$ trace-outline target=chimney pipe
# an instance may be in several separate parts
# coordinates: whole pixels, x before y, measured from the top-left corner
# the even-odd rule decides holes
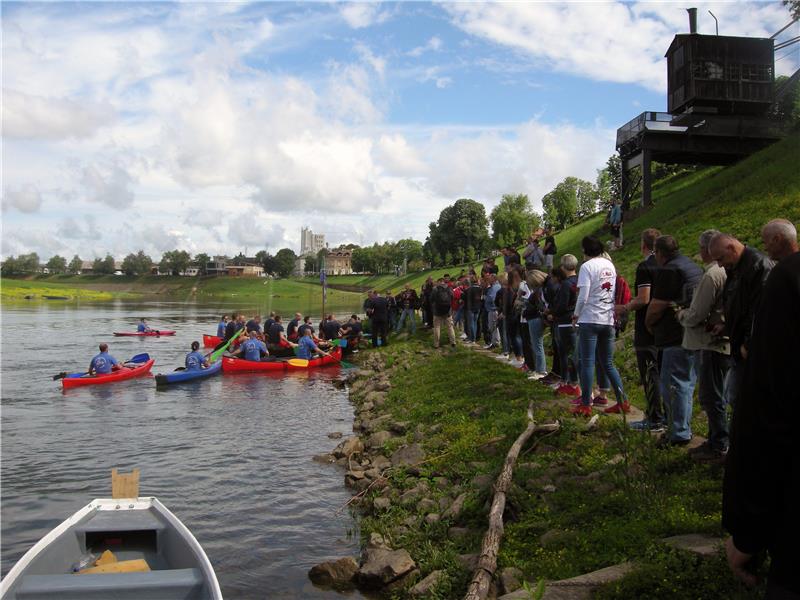
[[[689,13],[689,21],[690,33],[693,34],[697,33],[697,8],[689,8],[685,10]]]

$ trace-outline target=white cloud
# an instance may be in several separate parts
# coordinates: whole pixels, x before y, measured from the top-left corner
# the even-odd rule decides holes
[[[425,53],[431,51],[439,51],[443,47],[443,43],[441,39],[437,36],[433,36],[425,44],[421,46],[417,46],[407,53],[408,56],[416,57],[420,57]]]
[[[48,98],[31,95],[4,88],[2,117],[3,135],[12,138],[23,138],[56,139],[74,137],[88,137],[94,134],[97,129],[112,122],[114,118],[114,110],[107,101],[100,104],[88,103],[80,103],[67,99]]]
[[[3,212],[12,208],[22,213],[35,213],[41,208],[42,202],[42,194],[36,186],[28,184],[18,188],[6,189],[3,191],[2,205]]]
[[[444,89],[452,85],[453,81],[451,77],[447,76],[440,76],[441,67],[434,66],[426,68],[419,78],[419,82],[423,82],[433,81],[435,85],[438,89]]]
[[[688,19],[684,10],[674,3],[639,3],[603,2],[599,3],[446,3],[442,6],[451,14],[454,24],[472,35],[515,50],[539,67],[602,81],[639,84],[654,91],[664,91],[666,87],[666,68],[663,56],[675,34],[688,32]],[[750,3],[744,10],[741,3],[721,3],[697,5],[702,19],[711,8],[723,24],[720,33],[726,35],[748,35],[768,37],[787,20],[786,11],[779,3]]]
[[[95,216],[90,214],[77,219],[69,215],[62,219],[56,230],[56,237],[72,240],[96,241],[102,238],[103,232],[98,228]]]
[[[381,10],[381,5],[377,2],[346,2],[341,5],[340,14],[350,27],[357,29],[365,28],[375,23],[380,23],[385,21],[388,17],[388,12]]]
[[[130,207],[134,200],[133,186],[135,182],[128,171],[117,158],[111,158],[106,160],[88,165],[83,168],[81,176],[82,191],[85,195],[85,199],[91,202],[102,203],[114,208],[123,208]]]

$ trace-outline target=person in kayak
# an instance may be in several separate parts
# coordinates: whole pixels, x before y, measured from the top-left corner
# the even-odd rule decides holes
[[[139,323],[137,327],[137,332],[141,333],[145,333],[153,331],[152,330],[147,323],[145,318],[141,318]]]
[[[245,326],[244,314],[239,314],[233,313],[231,317],[231,321],[227,323],[225,333],[225,341],[229,340],[237,334],[239,330]]]
[[[301,325],[302,321],[302,316],[299,312],[294,314],[294,318],[288,323],[286,331],[287,339],[294,342],[303,336],[298,330]]]
[[[274,315],[274,322],[270,325],[269,329],[266,333],[268,347],[273,355],[278,357],[285,356],[291,356],[295,353],[291,350],[298,345],[288,341],[285,335],[281,315]]]
[[[312,358],[315,353],[321,356],[330,356],[328,352],[323,351],[315,342],[312,336],[312,328],[307,328],[299,339],[297,350],[297,355],[299,358],[308,360]]]
[[[200,343],[194,340],[191,345],[191,352],[186,355],[185,360],[185,370],[200,370],[204,368],[208,368],[210,364],[206,357],[199,352]]]
[[[242,356],[245,360],[258,362],[269,357],[269,352],[266,345],[260,340],[259,340],[255,331],[251,331],[247,340],[243,342],[237,350],[232,353],[235,356]]]
[[[222,315],[220,322],[218,324],[216,337],[223,338],[225,337],[226,326],[228,322],[227,315]]]
[[[111,373],[113,371],[123,368],[123,365],[115,358],[108,353],[108,345],[102,342],[99,346],[100,353],[92,358],[90,364],[88,371],[88,375],[99,375]]]
[[[261,318],[258,314],[249,320],[248,320],[245,326],[248,334],[254,330],[260,336],[262,333],[261,322]]]

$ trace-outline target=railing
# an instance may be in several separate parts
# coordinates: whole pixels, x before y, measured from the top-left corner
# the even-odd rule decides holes
[[[628,141],[634,138],[645,130],[667,131],[681,133],[685,131],[686,127],[675,127],[670,124],[673,117],[670,113],[650,111],[645,111],[621,127],[617,130],[616,147],[618,148]]]

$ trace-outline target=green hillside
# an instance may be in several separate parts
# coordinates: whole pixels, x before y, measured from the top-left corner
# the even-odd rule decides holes
[[[689,255],[696,254],[698,235],[706,229],[714,228],[731,233],[748,244],[760,246],[760,227],[772,218],[786,218],[796,223],[800,221],[800,133],[795,133],[782,141],[730,167],[709,167],[671,177],[658,183],[653,190],[653,207],[626,223],[624,227],[625,247],[613,253],[613,260],[625,277],[632,280],[635,266],[640,259],[638,237],[643,228],[656,227],[663,233],[675,236],[684,252]],[[330,284],[398,291],[406,282],[418,289],[428,276],[439,277],[446,273],[456,274],[465,266],[438,268],[397,278],[391,275],[369,276],[354,275],[328,278]],[[602,230],[605,214],[597,214],[555,235],[559,254],[572,253],[581,258],[580,240],[586,235],[596,234],[605,240],[610,239],[609,232]]]

